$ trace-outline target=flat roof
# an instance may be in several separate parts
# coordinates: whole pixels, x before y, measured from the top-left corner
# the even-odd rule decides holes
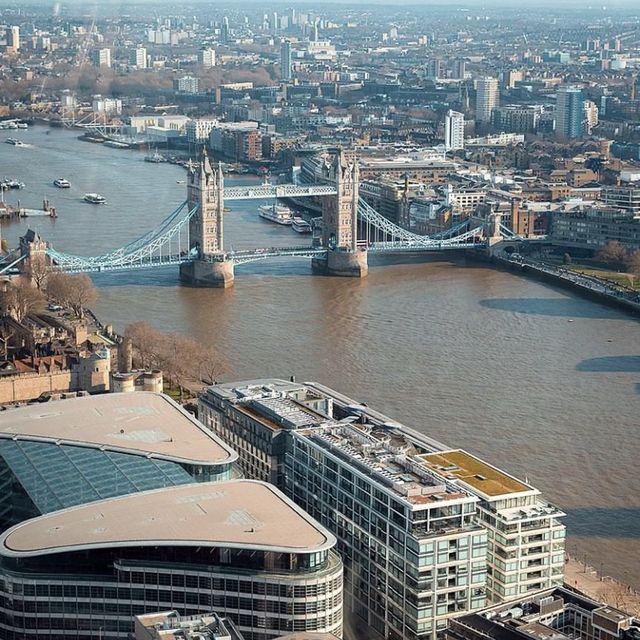
[[[235,480],[215,483],[197,483],[132,494],[62,510],[28,520],[11,528],[0,537],[0,555],[15,557],[36,556],[102,548],[141,546],[196,546],[267,550],[288,553],[310,553],[330,549],[336,542],[335,537],[271,484],[252,480]]]
[[[105,450],[132,453],[188,463],[211,465],[232,462],[237,459],[237,454],[170,398],[162,394],[149,392],[103,394],[30,405],[0,413],[0,438],[36,440],[93,447]]]
[[[420,456],[427,466],[441,476],[448,478],[459,479],[474,490],[491,498],[511,494],[525,492],[535,489],[463,450],[452,450],[443,452],[425,454]]]

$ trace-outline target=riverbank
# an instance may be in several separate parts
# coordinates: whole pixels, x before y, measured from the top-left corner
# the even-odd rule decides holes
[[[491,264],[513,272],[520,273],[541,281],[556,285],[575,292],[588,299],[620,309],[630,313],[635,316],[640,316],[640,294],[623,291],[595,277],[584,275],[571,270],[545,264],[523,257],[505,258],[494,256],[488,259]]]
[[[640,593],[628,585],[609,576],[602,575],[602,569],[598,570],[591,566],[574,558],[568,558],[565,567],[565,586],[575,590],[594,600],[622,610],[635,616],[640,616]]]

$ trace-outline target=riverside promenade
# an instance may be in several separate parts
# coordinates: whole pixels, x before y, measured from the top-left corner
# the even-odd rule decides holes
[[[608,576],[601,576],[598,570],[574,558],[569,558],[565,566],[565,585],[574,590],[579,591],[592,599],[617,608],[636,616],[640,616],[640,592]]]

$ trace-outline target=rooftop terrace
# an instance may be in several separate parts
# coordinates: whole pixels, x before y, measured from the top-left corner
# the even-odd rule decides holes
[[[491,498],[518,493],[533,491],[532,487],[462,450],[452,450],[452,451],[424,454],[420,456],[427,467],[442,477],[449,479],[456,479],[467,485],[474,491]]]

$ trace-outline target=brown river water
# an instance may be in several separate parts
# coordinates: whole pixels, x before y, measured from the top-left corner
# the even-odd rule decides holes
[[[386,258],[372,264],[368,279],[356,280],[312,276],[307,259],[257,263],[237,268],[235,287],[228,290],[191,289],[180,286],[176,267],[95,276],[100,295],[95,311],[104,320],[120,328],[142,318],[165,330],[179,331],[216,346],[228,357],[234,379],[275,376],[318,380],[454,447],[465,448],[514,473],[527,478],[567,512],[568,552],[620,579],[640,587],[640,339],[638,322],[629,316],[552,286],[481,266],[447,262],[445,257],[422,260]],[[0,131],[0,174],[26,182],[25,190],[10,193],[7,199],[34,208],[47,196],[58,209],[59,219],[35,218],[3,225],[3,234],[12,246],[27,227],[34,227],[59,250],[85,255],[96,255],[135,239],[154,226],[185,199],[184,170],[175,166],[144,163],[142,152],[112,149],[76,140],[77,133],[32,126],[28,131]],[[301,238],[290,229],[273,225],[257,217],[258,202],[231,203],[225,220],[226,248],[299,245]],[[95,206],[82,203],[82,194],[94,191],[106,195],[109,205]],[[73,185],[68,191],[53,188],[52,179],[65,176]],[[34,146],[20,149],[2,142],[12,136]]]

